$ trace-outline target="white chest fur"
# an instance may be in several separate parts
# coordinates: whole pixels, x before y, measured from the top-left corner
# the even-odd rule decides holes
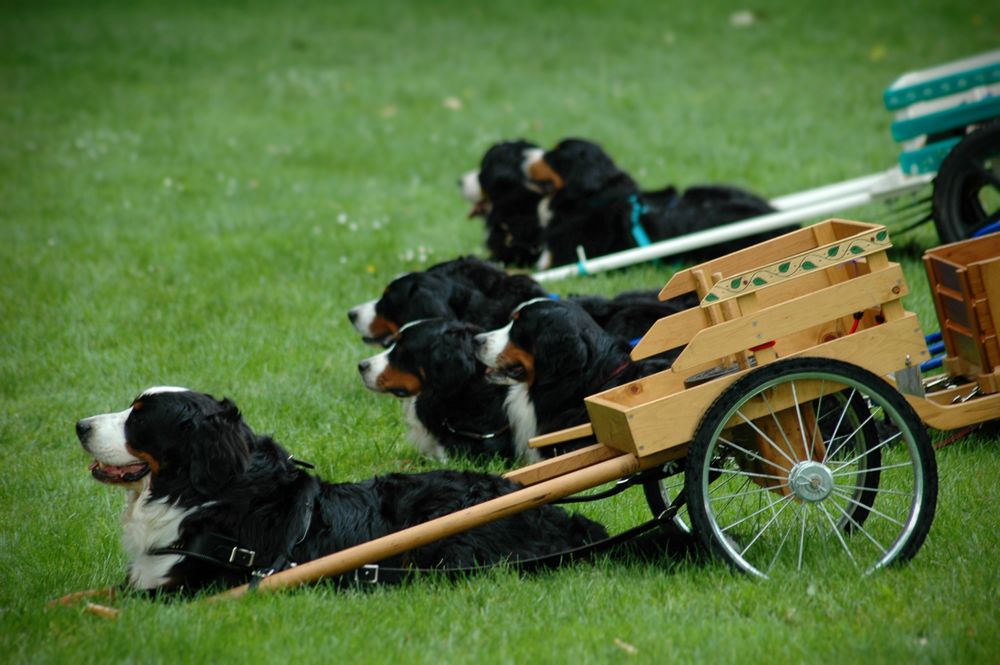
[[[530,399],[529,386],[523,383],[518,383],[509,388],[504,404],[507,415],[511,425],[515,448],[518,457],[528,463],[532,463],[541,459],[538,451],[528,446],[528,440],[537,434],[537,420],[534,407]]]
[[[148,553],[152,550],[168,546],[178,540],[180,523],[193,509],[183,510],[163,499],[151,500],[148,489],[140,492],[129,491],[129,502],[123,516],[123,546],[130,559],[129,581],[132,586],[139,589],[151,589],[168,582],[167,573],[182,557],[171,555],[153,555]]]
[[[421,454],[442,462],[447,462],[447,454],[444,448],[440,443],[427,429],[420,420],[416,412],[416,397],[403,399],[403,406],[406,422],[408,427],[407,438]]]

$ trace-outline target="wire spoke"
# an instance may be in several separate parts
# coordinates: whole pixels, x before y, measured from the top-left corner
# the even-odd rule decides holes
[[[812,432],[810,436],[809,447],[809,459],[813,459],[817,434],[821,434],[819,431],[819,424],[821,419],[823,398],[825,397],[825,377],[820,384],[820,393],[818,397],[816,406],[814,409],[814,420]]]
[[[912,461],[902,463],[885,465],[864,470],[864,473],[894,469],[912,467],[915,463]],[[859,473],[858,471],[849,469],[845,471],[840,471],[848,464],[845,464],[832,471],[831,469],[831,475],[834,477],[849,475]]]
[[[771,517],[759,530],[755,536],[751,540],[743,549],[740,553],[740,557],[745,557],[746,552],[754,545],[778,518],[781,514],[793,502],[785,499],[791,499],[791,494],[778,502],[770,502],[768,507],[773,511],[774,507],[777,503],[783,503],[780,507]]]
[[[859,502],[851,496],[835,492],[840,497],[852,504],[865,508],[872,514],[876,515],[900,527],[905,527],[906,524],[878,510],[872,506],[868,506]]]
[[[848,406],[852,401],[857,393],[857,389],[852,387],[851,393],[845,402],[845,405],[841,412],[830,439],[831,441],[836,440],[840,427],[847,412]],[[824,464],[828,458],[829,460],[829,452],[823,461]]]
[[[834,504],[842,514],[854,527],[880,550],[884,555],[888,553],[888,550],[883,546],[858,522],[853,517],[853,515],[838,504]]]
[[[829,522],[835,535],[853,564],[857,567],[858,565],[848,545],[841,534],[839,529],[829,512],[823,504],[822,502],[815,505],[817,505]]]
[[[847,443],[849,441],[853,439],[858,433],[863,428],[875,417],[877,411],[881,409],[880,407],[874,411],[870,411],[868,417],[849,435],[843,438],[840,443],[827,457],[827,459],[833,458],[836,454],[840,452]]]
[[[760,395],[777,429],[781,435],[787,446],[787,449],[790,454],[794,454],[794,449],[769,402],[765,393],[762,392]],[[788,461],[793,464],[797,461],[783,454],[785,450],[778,447],[775,442],[774,447],[779,450]]]
[[[768,505],[755,511],[732,523],[731,523],[724,527],[720,527],[720,531],[726,531],[755,517],[768,510],[772,510],[776,502],[768,502]],[[791,493],[788,495],[782,496],[779,502],[788,502],[792,497]]]
[[[800,405],[797,396],[796,384],[793,379],[790,384],[794,406],[798,422],[800,435],[803,445],[803,453],[807,455],[806,459],[812,459],[812,452],[809,444],[806,440],[806,434]],[[794,453],[794,448],[791,448],[790,452]]]
[[[710,467],[711,471],[744,477],[752,477],[770,479],[782,481],[781,486],[788,485],[788,478],[784,476],[778,476],[767,474],[763,474],[745,471],[741,469],[727,469],[714,467]]]
[[[761,430],[755,423],[744,416],[741,411],[737,411],[737,415],[747,424],[753,429],[764,439],[774,447],[793,467],[796,461],[787,455],[781,447]],[[776,417],[770,407],[765,397],[764,401],[772,415],[776,421]],[[784,438],[784,432],[779,423],[778,428]]]
[[[774,467],[784,472],[788,472],[786,468],[770,460],[769,460],[757,453],[734,443],[720,436],[719,439],[725,444],[754,459],[761,461]]]
[[[873,447],[869,448],[852,458],[844,462],[836,468],[831,470],[834,474],[841,469],[855,462],[865,456],[876,450],[883,448],[903,434],[903,432],[899,431]]]
[[[795,527],[794,517],[789,522],[788,526],[786,529],[766,570],[769,572],[773,569],[783,549],[785,544]],[[796,504],[796,511],[801,511],[804,506],[800,503]]]

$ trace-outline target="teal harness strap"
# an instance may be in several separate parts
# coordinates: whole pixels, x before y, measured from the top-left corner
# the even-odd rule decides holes
[[[638,195],[633,194],[628,198],[631,205],[631,233],[636,242],[639,247],[645,247],[651,244],[650,238],[641,224],[641,215],[647,211],[646,206],[640,201]]]

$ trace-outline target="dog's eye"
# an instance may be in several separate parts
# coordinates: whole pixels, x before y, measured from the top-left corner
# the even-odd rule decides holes
[[[392,388],[389,392],[395,396],[402,398],[409,397],[410,395],[409,391],[401,388]]]

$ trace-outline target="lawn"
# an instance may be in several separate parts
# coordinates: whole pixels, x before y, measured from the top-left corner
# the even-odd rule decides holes
[[[398,589],[341,592],[325,586],[219,604],[123,599],[116,622],[44,603],[63,593],[120,582],[125,564],[119,540],[122,493],[91,481],[72,426],[80,417],[120,409],[149,385],[184,385],[236,400],[252,427],[275,437],[329,480],[358,480],[383,471],[434,468],[407,444],[399,404],[363,390],[354,365],[372,353],[349,328],[347,308],[377,295],[393,275],[481,249],[481,227],[468,219],[455,182],[496,139],[526,137],[547,145],[571,134],[596,139],[645,186],[733,181],[772,197],[890,168],[897,156],[880,92],[901,73],[992,49],[1000,43],[1000,8],[971,0],[862,3],[576,2],[116,2],[6,2],[0,10],[0,466],[0,658],[9,662],[450,662],[965,662],[995,661],[1000,641],[1000,568],[994,555],[1000,545],[1000,439],[978,432],[938,452],[941,482],[938,515],[927,542],[912,564],[861,580],[851,570],[810,571],[761,583],[698,560],[600,560],[530,577],[503,570],[456,582],[425,579]],[[913,293],[905,301],[929,330],[936,326],[919,256],[938,241],[929,225],[896,241]],[[668,261],[551,285],[556,291],[605,293],[664,284],[675,264]],[[641,494],[582,509],[617,531],[647,517]],[[878,221],[882,207],[842,215]],[[753,20],[746,26],[730,17],[747,9]]]

